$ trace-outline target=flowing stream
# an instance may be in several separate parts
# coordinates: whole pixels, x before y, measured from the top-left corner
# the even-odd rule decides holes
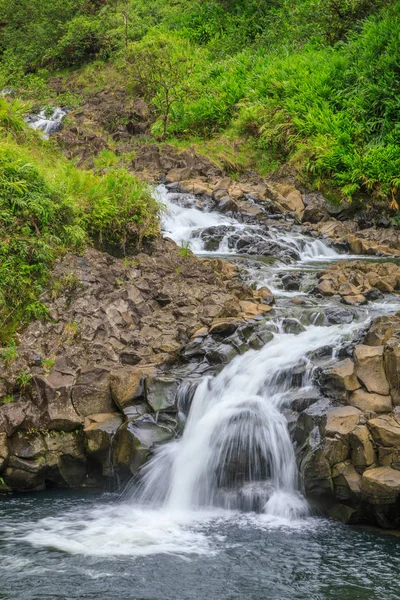
[[[335,306],[332,300],[312,298],[309,294],[316,270],[325,262],[348,259],[322,241],[309,238],[294,227],[288,232],[286,223],[277,221],[261,226],[249,219],[242,222],[215,211],[213,205],[187,194],[178,194],[160,186],[157,191],[165,207],[162,224],[165,235],[200,255],[222,256],[241,265],[246,281],[259,287],[268,285],[276,294],[277,304],[272,317],[260,320],[260,325],[268,334],[268,344],[236,357],[216,375],[204,377],[194,392],[182,437],[159,447],[128,495],[117,501],[112,494],[100,496],[56,493],[11,498],[3,501],[2,535],[0,547],[0,598],[10,600],[76,599],[168,600],[295,599],[378,599],[393,600],[400,597],[393,585],[400,562],[395,537],[345,526],[312,516],[302,492],[289,427],[290,406],[318,393],[313,384],[312,372],[323,354],[317,351],[328,348],[328,359],[333,359],[345,341],[350,341],[372,316],[397,310],[396,300],[391,299],[350,310],[352,317],[342,324],[329,321],[328,314]],[[289,291],[282,286],[282,275],[287,272],[301,275],[301,290]],[[277,260],[264,257],[271,250]]]

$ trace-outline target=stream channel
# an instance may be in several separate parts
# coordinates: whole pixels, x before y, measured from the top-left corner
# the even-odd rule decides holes
[[[275,219],[263,226],[250,217],[238,220],[216,211],[211,202],[161,187],[156,190],[165,207],[162,222],[164,234],[199,255],[222,257],[241,266],[244,280],[258,287],[267,286],[273,291],[276,301],[275,309],[259,320],[259,333],[266,345],[235,357],[216,375],[202,379],[192,399],[182,437],[158,448],[139,479],[124,494],[51,491],[3,498],[0,520],[0,600],[118,600],[208,600],[375,599],[394,600],[400,598],[398,537],[371,529],[346,526],[313,514],[302,493],[290,431],[290,404],[319,394],[313,383],[313,370],[325,360],[331,360],[363,330],[372,317],[398,311],[398,299],[389,296],[361,307],[344,307],[335,300],[311,295],[316,272],[329,262],[356,258],[339,254],[324,241],[311,238],[284,220]],[[294,274],[295,282],[291,291],[284,287],[285,274]],[[337,308],[345,309],[346,317],[337,318]],[[276,259],[262,258],[269,251]]]

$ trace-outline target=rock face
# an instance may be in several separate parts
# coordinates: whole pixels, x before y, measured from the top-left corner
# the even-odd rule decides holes
[[[350,523],[372,523],[385,527],[398,527],[400,523],[400,410],[397,399],[399,387],[397,357],[400,346],[400,313],[390,317],[380,317],[374,320],[365,336],[364,343],[354,347],[353,357],[324,368],[317,378],[322,391],[332,399],[328,404],[319,403],[319,411],[307,409],[299,416],[294,434],[298,444],[299,465],[304,481],[305,489],[311,501],[334,517]]]
[[[180,430],[178,399],[182,376],[174,372],[178,367],[195,380],[206,371],[215,372],[233,357],[252,347],[259,347],[269,340],[254,334],[254,319],[272,310],[273,296],[266,287],[255,292],[240,281],[238,268],[219,259],[202,261],[190,254],[184,257],[173,242],[158,239],[147,252],[125,261],[90,249],[81,256],[66,256],[55,264],[51,288],[43,300],[49,310],[50,320],[32,322],[22,335],[15,360],[2,365],[0,408],[0,474],[3,490],[27,491],[42,489],[47,486],[71,487],[104,485],[106,479],[117,473],[121,481],[135,473],[158,444],[178,434]],[[24,386],[19,382],[24,373]]]

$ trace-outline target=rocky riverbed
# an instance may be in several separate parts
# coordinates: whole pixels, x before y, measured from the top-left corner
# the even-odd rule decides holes
[[[370,236],[355,223],[336,221],[327,203],[288,184],[259,182],[237,183],[215,171],[211,177],[207,162],[199,169],[171,164],[165,179],[168,187],[158,189],[167,205],[162,224],[167,239],[159,239],[139,255],[122,259],[90,249],[81,256],[67,255],[55,264],[51,287],[42,299],[49,309],[49,321],[32,323],[20,334],[16,357],[3,362],[0,383],[0,472],[2,492],[29,491],[55,487],[91,487],[105,489],[128,482],[161,444],[181,437],[197,386],[207,378],[213,378],[235,359],[273,346],[283,336],[283,343],[301,346],[295,363],[274,372],[274,387],[279,386],[279,410],[285,415],[301,477],[298,488],[319,509],[346,522],[371,523],[387,527],[398,526],[400,490],[400,383],[399,376],[400,319],[397,314],[400,268],[393,262],[382,262],[382,257],[397,256],[397,231],[374,229]],[[374,255],[373,262],[347,261],[344,252]],[[321,211],[320,223],[313,224],[316,203]]]

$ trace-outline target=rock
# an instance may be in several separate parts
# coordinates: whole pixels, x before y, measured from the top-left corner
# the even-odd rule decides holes
[[[274,297],[272,293],[266,286],[260,288],[254,292],[254,297],[263,303],[267,304],[268,305],[273,305],[275,301]]]
[[[342,300],[345,304],[352,305],[359,305],[366,304],[367,302],[366,298],[362,294],[358,294],[356,295],[352,295],[350,296],[346,295],[342,296]]]
[[[227,318],[223,319],[218,319],[213,322],[210,328],[209,333],[212,335],[218,335],[222,337],[227,337],[233,334],[242,322],[234,318]]]
[[[5,433],[0,433],[0,472],[2,471],[6,464],[7,463],[7,459],[9,455],[9,450],[7,433],[3,432]]]
[[[364,344],[374,346],[381,346],[385,344],[392,336],[394,332],[395,318],[391,316],[384,316],[374,319],[371,325],[364,341]]]
[[[176,397],[180,382],[173,378],[165,376],[156,376],[146,378],[146,398],[148,403],[155,412],[161,411],[174,412],[176,411]]]
[[[4,404],[0,407],[0,433],[4,433],[9,437],[24,423],[26,416],[24,409],[24,405],[21,401],[16,403]]]
[[[251,319],[263,313],[266,313],[272,310],[272,307],[254,302],[248,301],[239,301],[240,309],[241,309],[241,313],[245,319]]]
[[[333,519],[339,521],[345,524],[355,524],[359,522],[359,513],[358,509],[352,507],[344,504],[338,503],[328,510],[328,515]]]
[[[335,496],[340,501],[350,501],[358,498],[361,491],[361,477],[349,460],[348,460],[334,466],[332,469],[332,478],[335,489]]]
[[[281,206],[289,211],[294,212],[299,216],[303,215],[304,208],[304,204],[301,192],[292,186],[283,186],[280,184],[276,184],[276,188],[281,195],[273,199],[277,201]]]
[[[127,423],[119,428],[115,436],[113,446],[113,462],[120,471],[125,475],[132,474],[136,474],[148,457],[151,450],[153,450],[157,445],[165,442],[174,436],[173,428],[158,423],[148,415]]]
[[[327,414],[327,419],[325,429],[326,436],[334,436],[335,434],[344,435],[348,434],[358,426],[361,420],[362,414],[360,410],[351,406],[345,406],[332,409]]]
[[[329,214],[326,206],[326,202],[320,198],[314,196],[308,203],[305,208],[302,217],[302,223],[320,223],[329,219]]]
[[[111,397],[110,382],[110,371],[97,367],[88,366],[82,370],[72,391],[72,398],[73,404],[77,411],[81,416],[85,416],[96,413],[108,413],[115,412],[116,407]]]
[[[316,290],[316,292],[324,296],[332,296],[336,293],[335,292],[332,282],[328,280],[323,280],[317,285]]]
[[[360,425],[349,433],[349,438],[351,450],[351,460],[353,465],[360,470],[364,470],[375,464],[377,460],[373,444],[373,440],[367,426],[365,425]]]
[[[151,365],[147,366],[143,366],[129,367],[125,367],[112,372],[110,380],[112,398],[118,407],[123,411],[128,407],[144,399],[145,393],[145,386],[144,382],[146,377],[150,375],[155,375],[156,369]]]
[[[318,504],[331,503],[333,495],[333,484],[331,476],[331,471],[329,463],[325,457],[322,450],[317,447],[308,452],[302,460],[300,464],[300,471],[304,484],[304,488],[306,496]]]
[[[331,366],[324,368],[319,378],[321,388],[324,393],[340,400],[346,402],[349,394],[361,387],[355,372],[355,366],[352,360],[348,358]]]
[[[325,310],[325,318],[328,324],[350,324],[354,319],[354,314],[350,311],[346,309],[339,307],[332,307]]]
[[[400,472],[390,468],[391,467],[377,467],[379,468],[369,469],[362,474],[361,487],[362,492],[372,504],[392,504],[398,499],[400,492]]]
[[[97,459],[101,466],[103,476],[113,476],[113,466],[111,462],[111,449],[114,436],[123,422],[122,416],[116,412],[111,414],[95,415],[87,417],[94,420],[84,429],[84,433],[86,440],[86,445],[87,453]]]
[[[358,379],[363,383],[369,392],[374,392],[381,395],[387,396],[390,392],[389,385],[385,373],[383,361],[383,356],[384,348],[380,346],[357,345],[354,351],[354,357],[356,364],[356,371]]]
[[[323,454],[330,466],[340,463],[344,461],[348,458],[350,450],[349,445],[343,437],[336,435],[333,437],[329,437],[325,438],[323,446]]]
[[[365,412],[375,412],[379,413],[384,412],[389,412],[393,409],[391,396],[385,396],[374,393],[369,393],[362,389],[357,389],[350,397],[349,401],[350,405],[356,407]]]
[[[387,379],[390,387],[390,391],[392,395],[394,405],[400,405],[400,337],[395,335],[386,342],[384,352],[384,366]]]
[[[47,415],[42,424],[50,430],[72,431],[83,424],[83,417],[76,412],[71,396],[74,379],[72,375],[54,371],[47,377],[36,376],[33,380],[33,384],[41,401],[44,401]]]
[[[284,289],[288,291],[295,291],[300,290],[301,286],[302,276],[296,273],[291,273],[284,275],[281,279]]]
[[[282,321],[282,326],[283,330],[285,333],[289,333],[297,335],[305,331],[305,327],[302,325],[298,319],[290,318],[284,318]]]
[[[400,420],[394,412],[390,415],[381,415],[368,421],[368,425],[375,440],[379,443],[385,446],[389,446],[400,447]]]

